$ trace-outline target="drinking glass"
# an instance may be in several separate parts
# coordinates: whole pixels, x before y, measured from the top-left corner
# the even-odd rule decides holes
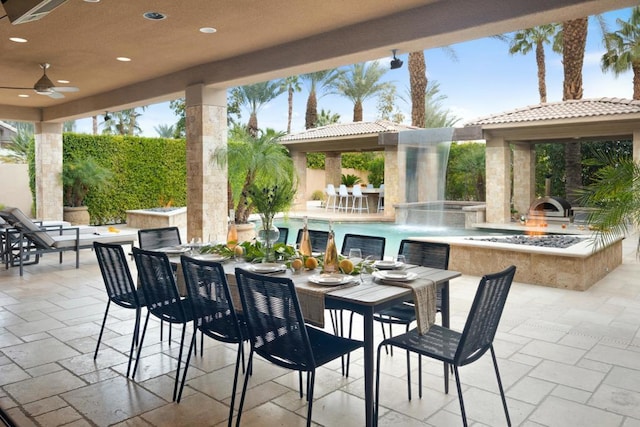
[[[400,267],[404,267],[406,264],[406,259],[404,255],[398,254],[396,257],[396,262],[401,264]]]
[[[352,260],[356,259],[354,260],[360,261],[362,258],[362,253],[361,249],[357,248],[351,248],[349,251],[348,258]]]

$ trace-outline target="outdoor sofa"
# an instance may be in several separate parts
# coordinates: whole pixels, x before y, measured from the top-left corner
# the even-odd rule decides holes
[[[135,231],[120,230],[111,233],[108,228],[84,227],[67,227],[63,225],[44,226],[36,224],[33,220],[28,217],[18,208],[8,207],[0,211],[0,216],[9,226],[5,226],[2,232],[2,259],[7,270],[10,266],[19,266],[21,277],[25,265],[37,263],[41,255],[48,253],[59,253],[61,264],[63,259],[63,253],[67,251],[76,251],[76,268],[79,268],[79,250],[84,249],[93,249],[93,242],[123,244],[128,244],[132,247],[137,235]]]

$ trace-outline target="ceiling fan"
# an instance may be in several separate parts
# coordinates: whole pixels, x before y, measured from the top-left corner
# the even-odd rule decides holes
[[[7,89],[26,90],[33,89],[37,94],[46,95],[52,98],[57,99],[64,98],[64,95],[60,92],[75,92],[79,91],[79,88],[71,86],[55,86],[46,73],[50,65],[48,62],[39,64],[43,71],[42,77],[34,84],[33,88],[23,87],[8,87],[0,86],[0,89]]]

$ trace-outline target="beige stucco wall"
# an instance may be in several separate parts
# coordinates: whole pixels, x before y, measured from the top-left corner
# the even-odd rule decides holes
[[[311,200],[313,192],[317,190],[323,191],[326,187],[326,176],[324,170],[313,169],[307,168],[306,173],[306,192],[305,194],[306,200]],[[361,171],[349,168],[342,168],[341,174],[345,175],[350,174],[359,176],[362,183],[367,183],[367,171]]]
[[[16,207],[20,209],[27,215],[31,216],[32,198],[29,187],[28,164],[8,164],[0,163],[0,181],[2,184],[2,190],[0,193],[0,204],[7,206]]]

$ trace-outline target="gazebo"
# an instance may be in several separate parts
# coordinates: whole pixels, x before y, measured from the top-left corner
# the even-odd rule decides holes
[[[526,212],[535,198],[535,155],[534,148],[536,143],[564,143],[589,140],[626,139],[633,139],[633,157],[636,162],[640,161],[640,101],[614,98],[572,100],[534,105],[478,119],[467,124],[467,126],[480,126],[486,143],[486,221],[490,223],[510,223],[511,186],[513,185],[513,205],[518,212]],[[511,177],[511,160],[513,161],[513,184]],[[511,156],[511,145],[513,149],[513,160]]]
[[[293,159],[298,178],[298,202],[306,201],[306,154],[312,152],[325,152],[325,174],[327,183],[339,184],[341,180],[341,156],[343,152],[376,151],[384,151],[385,169],[384,175],[385,189],[385,202],[388,207],[403,201],[400,191],[400,180],[396,178],[405,171],[399,165],[400,159],[398,147],[398,132],[419,129],[412,126],[395,123],[387,120],[379,120],[371,122],[338,123],[310,129],[297,133],[287,135],[280,139],[281,143],[288,148]],[[385,216],[394,216],[394,209],[385,209]]]

